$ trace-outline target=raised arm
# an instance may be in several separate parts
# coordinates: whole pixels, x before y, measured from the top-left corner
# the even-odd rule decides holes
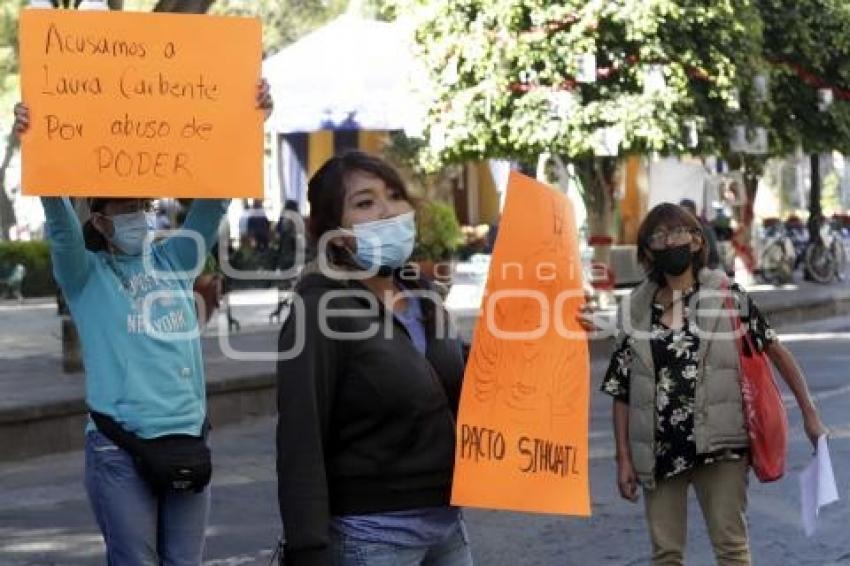
[[[66,296],[70,299],[82,290],[91,268],[91,259],[90,254],[86,249],[82,229],[73,207],[67,197],[42,197],[41,201],[46,215],[46,235],[50,242],[51,257],[55,279]]]
[[[174,235],[161,244],[163,248],[178,268],[185,271],[202,268],[203,263],[216,241],[220,224],[230,204],[230,199],[194,199],[182,229],[197,236],[183,235]]]
[[[230,204],[230,199],[195,199],[192,204],[183,226],[184,230],[190,231],[200,236],[201,242],[200,247],[197,239],[187,235],[171,237],[162,244],[163,248],[178,268],[184,271],[200,270],[204,261],[216,241],[220,224]],[[257,84],[256,107],[263,112],[264,118],[268,120],[273,108],[273,102],[268,84],[264,79]]]
[[[50,244],[52,264],[55,279],[67,297],[71,298],[83,288],[90,270],[90,257],[86,250],[82,229],[70,201],[65,197],[41,197],[46,219],[45,231]],[[14,134],[20,138],[26,133],[30,125],[29,107],[19,101],[14,108]]]

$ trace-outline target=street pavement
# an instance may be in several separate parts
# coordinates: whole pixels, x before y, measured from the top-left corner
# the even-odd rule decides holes
[[[0,301],[0,412],[83,398],[83,373],[64,374],[62,370],[62,350],[60,319],[56,315],[55,301],[49,298],[26,299],[22,305],[12,301]],[[278,299],[277,290],[252,290],[232,294],[232,314],[241,324],[238,332],[229,333],[224,318],[218,314],[213,316],[202,337],[206,375],[209,382],[225,381],[237,376],[271,375],[274,371],[274,362],[262,359],[243,361],[229,358],[223,351],[222,342],[240,352],[275,352],[277,348],[277,336],[280,326],[279,320],[269,320],[269,314],[276,307]]]
[[[850,564],[850,505],[846,504],[850,493],[850,414],[847,410],[850,388],[850,319],[835,318],[784,328],[780,337],[793,351],[807,374],[825,421],[832,431],[831,449],[841,501],[822,510],[815,536],[806,538],[800,522],[798,474],[811,456],[811,447],[803,435],[798,411],[788,397],[792,430],[788,473],[782,481],[772,484],[751,483],[749,515],[754,565],[817,565]],[[610,399],[596,391],[606,364],[601,360],[594,363],[592,381],[590,476],[594,516],[585,519],[467,509],[466,513],[476,564],[487,566],[600,565],[624,566],[649,563],[649,544],[641,506],[621,501],[616,493],[613,438],[610,429]],[[0,566],[92,565],[104,563],[103,547],[82,488],[82,453],[74,452],[0,465]],[[274,472],[274,420],[263,418],[214,431],[213,440],[216,467],[205,564],[220,566],[267,565],[279,529]],[[694,498],[690,501],[688,564],[694,566],[715,564],[704,527]]]

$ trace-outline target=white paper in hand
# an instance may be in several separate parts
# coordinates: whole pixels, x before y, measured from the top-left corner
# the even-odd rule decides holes
[[[829,452],[826,436],[822,435],[818,440],[817,451],[813,459],[800,474],[802,517],[803,527],[807,536],[811,536],[815,530],[817,516],[820,508],[839,499]]]

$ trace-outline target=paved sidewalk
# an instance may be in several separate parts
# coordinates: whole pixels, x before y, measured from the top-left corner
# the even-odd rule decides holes
[[[62,371],[60,319],[56,314],[55,303],[49,299],[32,299],[21,305],[13,301],[0,301],[0,447],[0,462],[78,448],[82,441],[81,432],[85,417],[83,373],[67,374]],[[208,386],[209,409],[214,425],[241,421],[247,417],[273,413],[276,401],[273,390],[279,323],[270,323],[268,315],[277,304],[277,290],[239,292],[232,297],[233,314],[241,323],[241,331],[231,334],[226,331],[226,321],[214,319],[204,333],[202,340]]]
[[[0,462],[78,448],[82,440],[81,430],[85,416],[83,374],[63,374],[61,367],[60,323],[53,300],[27,300],[21,305],[13,301],[0,301],[0,447]],[[231,301],[234,316],[240,320],[242,330],[230,335],[220,320],[214,320],[202,338],[207,377],[211,420],[216,425],[237,422],[249,417],[273,413],[275,409],[274,386],[274,361],[279,323],[270,323],[268,315],[277,303],[277,290],[259,290],[233,293]],[[749,288],[754,299],[775,326],[792,331],[798,323],[850,312],[850,283],[843,282],[825,286],[806,282],[778,289],[761,285]],[[454,305],[462,336],[471,336],[477,310],[473,305]],[[592,343],[591,351],[596,365],[605,364],[609,343]],[[266,356],[259,359],[238,359],[232,351],[247,353],[265,352]]]

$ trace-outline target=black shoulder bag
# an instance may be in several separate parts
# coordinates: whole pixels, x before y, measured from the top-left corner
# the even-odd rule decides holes
[[[209,422],[205,419],[201,437],[184,434],[167,435],[152,439],[145,439],[125,430],[111,417],[102,413],[90,411],[91,418],[100,432],[116,445],[131,455],[138,471],[156,494],[163,494],[169,492],[202,492],[210,481],[212,472],[211,453],[206,441],[210,427]]]

